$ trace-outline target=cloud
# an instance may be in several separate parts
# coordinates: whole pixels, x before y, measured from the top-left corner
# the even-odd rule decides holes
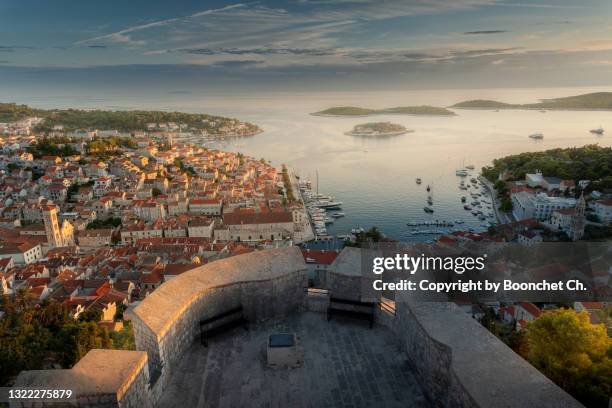
[[[162,20],[160,20],[130,27],[111,33],[83,40],[76,42],[76,45],[80,45],[96,41],[107,40],[128,43],[132,42],[131,38],[128,34],[137,32],[157,27],[167,26],[173,23],[181,21],[184,18],[177,18],[179,17]],[[214,13],[226,11],[240,7],[244,7],[244,4],[233,4],[235,5],[230,5],[217,9],[211,9],[198,12],[186,17],[186,19],[200,17],[210,15]]]
[[[506,33],[509,31],[505,30],[481,30],[477,31],[470,31],[462,33],[465,35],[484,35],[497,34]]]
[[[258,66],[263,64],[264,62],[260,60],[228,60],[224,61],[218,61],[211,65],[215,67],[230,68],[241,68]]]
[[[336,51],[329,49],[312,49],[290,48],[228,48],[210,49],[204,48],[202,49],[183,49],[177,50],[188,54],[207,55],[220,55],[224,54],[233,55],[277,55],[281,54],[286,55],[300,55],[319,56],[332,55],[336,54]]]
[[[507,7],[530,8],[555,9],[584,9],[588,7],[584,5],[568,5],[564,4],[540,3],[513,3],[499,2],[495,2],[490,5],[496,6]]]
[[[0,45],[0,52],[13,52],[17,50],[31,50],[38,49],[38,47],[26,46],[5,45],[4,45]]]

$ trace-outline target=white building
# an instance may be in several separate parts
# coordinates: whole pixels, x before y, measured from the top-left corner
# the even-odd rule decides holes
[[[533,194],[526,192],[519,192],[512,195],[513,209],[513,213],[517,220],[520,220],[532,218],[542,221],[550,218],[554,210],[574,207],[576,204],[576,200],[572,198],[550,197],[544,193]]]
[[[190,220],[188,224],[188,237],[199,237],[212,238],[213,234],[213,221],[210,219],[197,219],[193,220]]]
[[[222,201],[215,199],[192,199],[189,203],[189,212],[193,214],[210,215],[220,215],[222,208]]]
[[[605,200],[600,200],[595,202],[593,206],[595,213],[599,219],[602,224],[608,224],[612,223],[612,199]]]
[[[7,258],[12,258],[15,264],[29,264],[36,261],[42,257],[42,249],[40,244],[28,242],[16,244],[7,244],[0,247],[0,259]]]

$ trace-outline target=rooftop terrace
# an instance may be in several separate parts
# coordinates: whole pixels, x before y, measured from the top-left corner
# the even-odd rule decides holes
[[[395,335],[384,326],[376,326],[371,330],[363,322],[334,319],[327,323],[324,314],[307,312],[254,325],[247,331],[238,328],[211,341],[208,348],[196,343],[185,353],[160,402],[159,407],[184,407],[277,406],[290,407],[305,406],[359,407],[366,406],[405,407],[430,407],[408,363],[407,357]],[[296,333],[304,355],[304,364],[297,368],[273,369],[265,367],[265,348],[267,335],[279,332]]]

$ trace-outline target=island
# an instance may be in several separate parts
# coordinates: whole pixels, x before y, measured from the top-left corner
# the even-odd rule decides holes
[[[311,114],[315,116],[367,116],[387,114],[410,115],[426,115],[449,116],[455,115],[456,114],[447,108],[422,105],[424,106],[411,106],[397,107],[378,109],[373,109],[349,106],[333,107],[317,112]]]
[[[542,99],[539,103],[521,104],[513,104],[500,102],[492,100],[472,100],[461,102],[451,106],[451,108],[460,109],[536,109],[540,110],[544,109],[553,110],[612,110],[612,92],[598,92],[574,96],[550,99]]]
[[[391,136],[395,136],[411,132],[403,126],[398,124],[394,124],[389,122],[374,122],[372,123],[368,123],[357,125],[350,131],[345,133],[346,135],[357,136],[369,136],[378,137]]]
[[[131,111],[117,111],[93,109],[89,110],[81,109],[41,109],[13,103],[0,103],[0,122],[16,122],[29,118],[34,118],[36,124],[33,130],[40,133],[77,133],[95,130],[108,132],[127,133],[138,131],[156,132],[154,131],[188,133],[215,136],[250,136],[261,132],[260,128],[254,124],[226,117],[203,114],[176,112],[135,110]]]

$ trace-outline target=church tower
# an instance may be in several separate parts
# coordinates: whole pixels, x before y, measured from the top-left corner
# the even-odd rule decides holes
[[[572,221],[571,234],[570,238],[574,241],[581,239],[584,234],[586,219],[585,215],[586,203],[582,193],[576,204],[575,211]]]
[[[54,248],[63,246],[63,242],[58,222],[57,213],[58,211],[56,205],[47,205],[42,208],[43,217],[47,240],[50,248]]]

